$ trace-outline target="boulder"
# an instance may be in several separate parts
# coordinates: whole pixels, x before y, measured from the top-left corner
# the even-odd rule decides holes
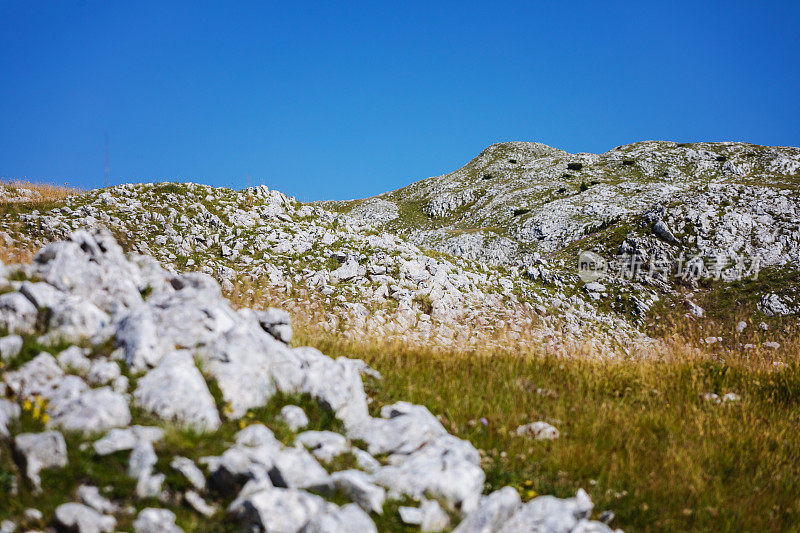
[[[552,425],[542,421],[538,421],[527,424],[518,427],[515,432],[519,436],[533,437],[536,440],[550,440],[557,439],[560,435],[558,430]]]
[[[36,488],[40,487],[41,479],[39,474],[43,469],[66,466],[68,462],[66,443],[62,434],[57,431],[47,431],[40,433],[25,433],[17,435],[14,440],[14,447],[15,457],[21,469]]]
[[[113,532],[116,525],[116,521],[114,517],[101,514],[93,508],[77,503],[65,503],[56,508],[54,516],[54,523],[59,530],[81,533],[109,533]]]
[[[353,439],[360,439],[367,444],[369,453],[373,455],[385,453],[410,453],[418,449],[426,443],[447,433],[439,421],[424,406],[420,406],[401,401],[382,408],[381,413],[382,418],[368,418],[348,431],[348,436]]]
[[[350,447],[345,437],[337,433],[329,431],[306,431],[295,436],[295,443],[303,446],[309,450],[318,459],[322,461],[329,462],[338,456],[348,451]]]
[[[594,506],[585,491],[580,488],[574,498],[562,499],[551,496],[541,496],[530,501],[520,507],[502,526],[498,531],[502,533],[520,533],[534,531],[568,532],[573,530],[581,520],[588,518]]]
[[[198,468],[192,460],[185,457],[177,456],[170,462],[170,467],[180,473],[190,482],[192,486],[199,490],[204,490],[206,483],[205,474]]]
[[[1,329],[13,334],[29,334],[33,332],[36,326],[38,311],[36,307],[24,296],[18,292],[13,292],[0,295],[0,329]]]
[[[262,328],[276,339],[284,343],[289,344],[293,333],[289,313],[284,310],[275,308],[268,308],[262,311],[255,311],[257,319]]]
[[[0,360],[7,361],[17,356],[21,351],[23,344],[23,339],[18,335],[11,334],[0,338]]]
[[[174,513],[166,509],[149,508],[145,508],[138,514],[136,519],[133,524],[134,533],[183,533],[183,530],[175,524],[176,517]]]
[[[120,451],[133,449],[141,441],[152,443],[163,439],[163,432],[162,428],[135,425],[124,429],[113,429],[107,433],[104,437],[94,442],[93,447],[96,454],[103,456]]]
[[[127,399],[122,395],[114,391],[109,387],[103,387],[98,389],[89,389],[82,392],[75,398],[62,398],[58,394],[52,395],[47,409],[50,416],[50,425],[69,431],[78,431],[87,434],[105,431],[114,428],[127,426],[132,421]],[[56,391],[63,388],[63,384]]]
[[[103,514],[110,514],[115,512],[118,510],[118,506],[106,498],[101,495],[97,487],[89,485],[82,485],[78,488],[77,495],[82,503],[90,507],[96,511]]]
[[[183,350],[174,352],[164,358],[157,367],[138,380],[136,389],[133,395],[135,404],[164,420],[201,431],[214,431],[221,425],[215,402],[202,375],[195,365],[194,360],[188,351]]]
[[[228,513],[240,522],[247,531],[280,532],[300,532],[315,518],[329,510],[336,509],[334,505],[327,502],[318,496],[292,488],[266,488],[236,499],[228,508]]]
[[[467,442],[448,435],[443,435],[427,443],[411,454],[393,454],[390,458],[389,463],[372,474],[374,482],[388,489],[392,498],[404,495],[419,500],[429,497],[436,498],[453,510],[459,510],[463,513],[468,514],[477,507],[483,487],[485,476],[480,467],[480,456],[473,446]]]
[[[303,529],[303,533],[377,533],[377,529],[367,513],[361,509],[358,505],[352,504],[347,504],[338,509],[330,510],[322,514],[314,516]]]
[[[8,427],[12,422],[18,419],[21,413],[21,409],[19,405],[9,400],[0,398],[0,437],[8,437],[10,434]]]
[[[466,516],[458,526],[454,529],[452,533],[492,533],[499,530],[502,525],[521,507],[521,499],[515,488],[507,486],[482,497],[476,509]]]
[[[357,470],[336,471],[324,482],[311,488],[324,494],[333,494],[338,491],[344,494],[351,500],[367,512],[382,514],[384,503],[386,499],[386,491],[372,482],[371,478],[367,473]]]
[[[281,409],[279,418],[293,431],[297,431],[302,428],[308,425],[309,420],[303,409],[298,406],[292,405],[286,405]]]

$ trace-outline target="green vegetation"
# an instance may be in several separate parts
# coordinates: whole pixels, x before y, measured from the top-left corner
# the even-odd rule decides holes
[[[800,480],[795,472],[800,453],[796,444],[796,428],[800,420],[800,367],[794,361],[780,371],[753,365],[749,359],[675,358],[657,361],[636,358],[606,361],[551,358],[533,353],[514,355],[499,352],[465,353],[411,349],[405,346],[366,345],[300,334],[298,343],[315,345],[324,351],[363,358],[382,373],[383,381],[370,383],[369,391],[379,405],[402,399],[427,405],[433,413],[442,415],[446,428],[483,450],[487,492],[508,485],[515,486],[526,500],[538,494],[573,495],[578,488],[586,488],[595,503],[595,515],[610,509],[618,516],[613,525],[629,531],[722,530],[784,530],[794,528],[800,519]],[[538,419],[552,422],[562,433],[555,441],[534,441],[514,434],[515,427]],[[732,391],[741,396],[741,401],[715,405],[701,396],[709,391],[720,396]]]

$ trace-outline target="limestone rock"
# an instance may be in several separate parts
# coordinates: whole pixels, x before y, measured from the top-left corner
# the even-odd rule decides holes
[[[220,426],[220,420],[214,400],[201,373],[196,367],[190,353],[186,351],[176,351],[164,358],[157,367],[138,380],[133,399],[137,405],[163,419],[202,431],[214,431]]]
[[[116,520],[111,516],[103,515],[90,507],[77,503],[65,503],[56,508],[54,519],[56,525],[60,530],[69,531],[73,531],[81,533],[109,533],[113,532],[116,525]]]
[[[292,405],[286,405],[281,410],[280,415],[280,419],[286,423],[292,431],[296,431],[308,425],[309,420],[303,409],[298,406]]]
[[[136,519],[133,524],[134,532],[137,533],[183,533],[182,529],[178,527],[175,523],[176,518],[173,512],[166,509],[146,508],[139,512]]]
[[[62,434],[57,431],[47,431],[40,433],[25,433],[17,435],[14,440],[14,450],[17,461],[27,477],[36,487],[40,487],[41,479],[39,474],[43,469],[66,466],[68,462],[66,443]]]

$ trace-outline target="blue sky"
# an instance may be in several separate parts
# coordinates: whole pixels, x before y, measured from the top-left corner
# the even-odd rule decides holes
[[[508,140],[538,141],[570,151],[603,152],[615,146],[640,140],[738,140],[771,145],[800,145],[800,2],[485,2],[319,2],[57,2],[0,0],[0,176],[92,187],[104,185],[104,134],[109,134],[111,182],[185,180],[238,188],[262,183],[304,200],[362,198],[458,168],[493,142]]]

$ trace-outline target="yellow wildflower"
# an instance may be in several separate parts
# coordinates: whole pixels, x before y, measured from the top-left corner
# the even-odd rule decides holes
[[[32,406],[32,404],[30,400],[25,400],[23,404],[23,410],[27,411],[31,410]]]
[[[533,490],[528,490],[526,493],[527,498],[530,499],[534,498],[536,496],[536,492]]]

